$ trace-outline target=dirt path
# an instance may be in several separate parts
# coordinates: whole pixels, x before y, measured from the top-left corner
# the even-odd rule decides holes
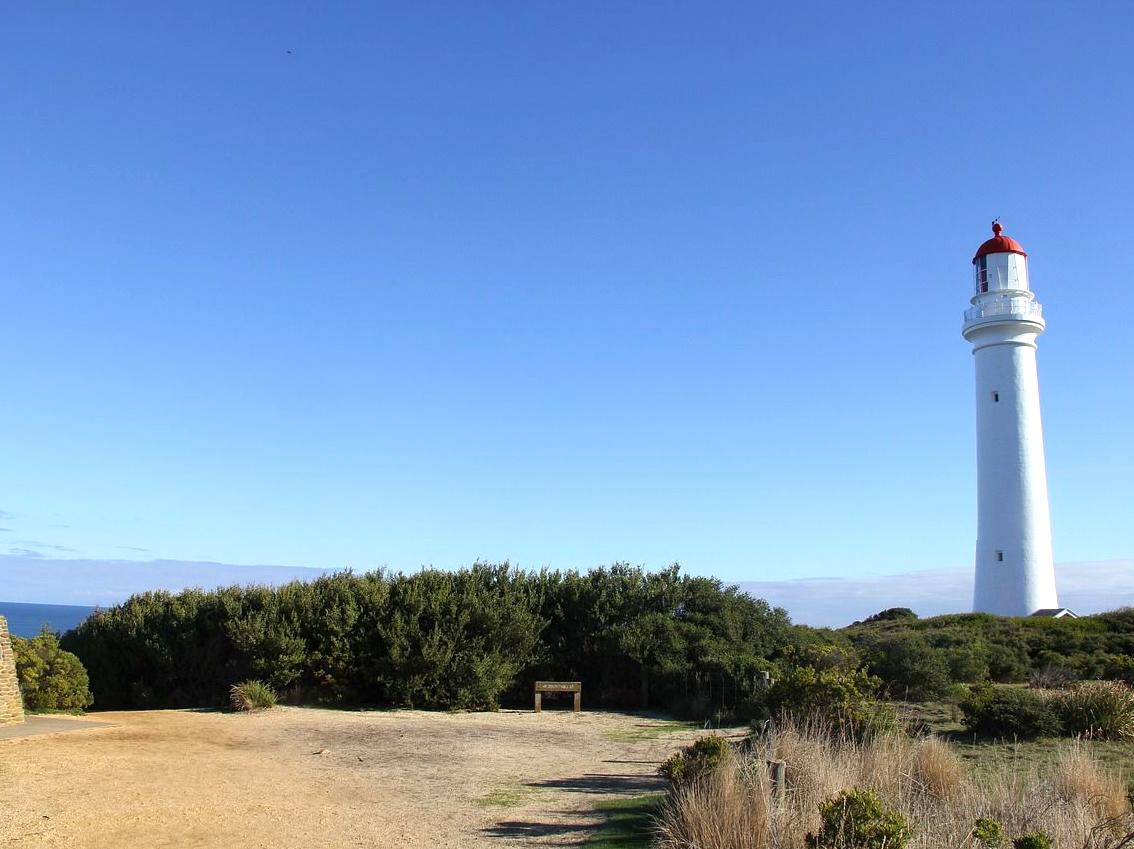
[[[697,736],[652,718],[592,712],[453,714],[405,711],[365,713],[279,707],[268,713],[246,715],[169,711],[98,714],[118,726],[0,742],[0,847],[225,847],[317,849],[344,847],[516,847],[578,844],[596,825],[593,804],[601,797],[632,795],[659,788],[655,767],[669,752]]]

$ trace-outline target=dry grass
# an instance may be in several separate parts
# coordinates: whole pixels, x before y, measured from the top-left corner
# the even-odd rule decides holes
[[[1061,800],[1070,805],[1090,808],[1100,820],[1118,822],[1130,809],[1125,784],[1120,775],[1103,767],[1077,741],[1061,750],[1054,772],[1054,787]]]
[[[979,774],[965,764],[951,745],[935,738],[916,740],[894,733],[863,742],[838,737],[815,727],[787,727],[751,754],[737,758],[708,777],[671,793],[658,824],[662,849],[803,849],[807,833],[819,830],[819,804],[848,788],[872,789],[889,806],[902,812],[914,830],[908,849],[974,849],[972,830],[977,817],[998,819],[1011,837],[1041,830],[1051,835],[1060,849],[1115,849],[1126,835],[1134,833],[1134,821],[1122,776],[1103,767],[1078,743],[1065,744],[1054,759],[1044,764],[1019,763],[1001,756],[998,762],[983,764]],[[772,800],[765,762],[770,756],[787,762],[788,790],[783,800]]]
[[[771,801],[763,785],[766,781],[753,780],[746,768],[750,765],[739,763],[735,757],[728,757],[707,779],[688,782],[676,788],[663,809],[662,822],[667,833],[682,834],[684,842],[676,845],[695,847],[733,847],[738,848],[748,846],[752,835],[768,833]]]

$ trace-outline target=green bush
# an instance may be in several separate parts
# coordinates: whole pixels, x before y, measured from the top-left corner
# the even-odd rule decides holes
[[[1062,723],[1064,732],[1071,735],[1082,735],[1097,739],[1134,740],[1134,689],[1122,682],[1112,681],[1093,681],[1079,683],[1061,691],[1053,697],[1053,703]]]
[[[691,745],[673,754],[659,767],[658,772],[676,785],[697,779],[711,772],[731,754],[731,747],[726,739],[715,734],[701,738]]]
[[[806,842],[809,849],[902,849],[908,841],[911,831],[907,822],[900,812],[886,807],[872,790],[847,790],[820,805],[821,826],[818,834],[812,833],[807,835]]]
[[[247,712],[272,708],[277,704],[277,694],[270,686],[259,680],[248,680],[233,685],[230,689],[230,702],[234,710]]]
[[[17,674],[25,708],[31,711],[66,711],[81,710],[92,704],[88,674],[77,656],[61,649],[57,635],[46,628],[38,635],[30,639],[12,638]]]
[[[989,818],[978,818],[975,822],[972,837],[985,849],[998,849],[1003,846],[1006,840],[1002,825],[997,821]]]
[[[1063,728],[1053,705],[1031,690],[1016,688],[997,687],[992,685],[979,685],[971,688],[970,693],[960,704],[966,727],[971,731],[984,737],[1027,740],[1058,735]]]
[[[1035,833],[1024,835],[1013,840],[1013,845],[1014,849],[1054,849],[1054,841],[1050,836],[1042,832]]]
[[[878,702],[872,695],[881,682],[862,670],[849,671],[843,668],[817,669],[811,666],[797,666],[787,670],[768,692],[767,701],[773,715],[809,721],[817,721],[854,733],[875,731],[896,725],[896,716],[891,708]]]

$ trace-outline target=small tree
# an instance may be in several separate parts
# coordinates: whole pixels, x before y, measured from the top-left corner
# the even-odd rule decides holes
[[[77,656],[60,648],[57,635],[45,627],[37,637],[29,639],[13,638],[17,675],[25,706],[30,711],[54,711],[81,710],[93,702],[89,687],[88,674]]]
[[[945,654],[940,650],[930,646],[920,634],[900,633],[887,636],[878,641],[871,653],[870,671],[880,677],[889,687],[893,696],[905,696],[916,701],[939,698],[945,693],[950,683],[950,672]]]

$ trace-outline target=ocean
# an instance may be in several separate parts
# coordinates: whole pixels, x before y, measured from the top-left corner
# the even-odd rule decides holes
[[[0,615],[7,619],[10,631],[14,636],[25,637],[34,637],[46,623],[54,631],[64,632],[76,626],[94,611],[94,607],[63,605],[31,604],[0,601]]]

